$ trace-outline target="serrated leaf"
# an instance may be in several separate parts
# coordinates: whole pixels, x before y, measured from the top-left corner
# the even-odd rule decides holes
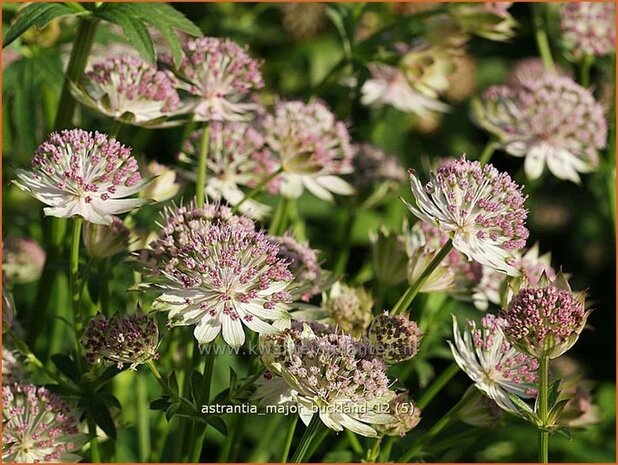
[[[159,15],[166,20],[170,27],[187,33],[194,36],[201,36],[202,32],[198,27],[183,14],[168,4],[164,3],[140,3],[133,5],[143,7],[145,12],[146,16]]]
[[[102,400],[98,399],[90,400],[88,407],[88,410],[95,422],[107,435],[113,439],[116,439],[116,427],[110,414],[108,408]]]
[[[59,371],[67,377],[75,382],[79,382],[80,375],[78,367],[72,359],[66,355],[62,354],[53,354],[50,358]]]
[[[145,60],[151,63],[155,63],[156,59],[154,45],[147,29],[140,18],[135,17],[123,11],[121,3],[111,3],[106,5],[107,8],[95,11],[95,16],[120,26],[127,40],[140,54]]]
[[[6,47],[19,37],[25,32],[33,26],[41,28],[53,19],[64,16],[77,15],[76,11],[64,5],[56,3],[33,3],[24,8],[17,13],[15,22],[11,25],[3,41],[3,47]]]
[[[156,399],[150,403],[149,408],[152,410],[167,410],[171,404],[170,399],[169,401],[169,396],[163,396],[160,398]]]

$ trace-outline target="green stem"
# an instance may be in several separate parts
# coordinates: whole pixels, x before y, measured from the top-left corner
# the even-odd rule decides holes
[[[353,229],[356,218],[356,214],[351,207],[347,212],[347,215],[338,246],[339,253],[333,269],[333,271],[336,276],[344,273],[346,269],[350,254],[351,233]]]
[[[94,420],[91,415],[88,415],[88,419],[87,419],[89,434],[91,437],[90,443],[91,455],[91,459],[92,463],[101,463],[101,455],[97,437],[96,428],[96,424]]]
[[[324,427],[319,417],[319,413],[314,413],[310,422],[304,433],[296,450],[292,458],[291,463],[302,463],[305,459],[309,460],[310,456],[307,452],[308,452],[314,440],[318,434]]]
[[[498,147],[498,145],[496,141],[493,140],[489,140],[479,158],[479,163],[484,166],[485,165],[490,161],[495,151]]]
[[[290,422],[288,426],[288,430],[284,441],[283,446],[282,452],[280,458],[280,463],[287,463],[290,449],[291,449],[291,444],[295,433],[296,427],[298,420],[298,415],[293,415]]]
[[[73,226],[70,259],[70,283],[72,299],[73,319],[75,333],[79,352],[79,343],[81,335],[83,322],[83,316],[81,310],[80,288],[79,277],[79,254],[81,234],[81,227],[83,220],[80,216],[73,219]]]
[[[101,312],[108,317],[110,316],[109,302],[110,298],[109,287],[109,277],[110,272],[107,259],[102,259],[99,263],[99,277],[100,281],[99,290],[99,303],[101,308]]]
[[[417,407],[422,410],[428,405],[431,401],[440,391],[455,375],[459,370],[459,366],[453,362],[445,369],[423,393],[419,399],[417,403]]]
[[[413,447],[398,460],[399,463],[408,462],[420,451],[449,424],[457,419],[458,414],[462,408],[466,406],[471,398],[472,400],[474,392],[471,391],[466,395],[442,417],[422,436],[417,440]]]
[[[356,435],[356,434],[351,431],[346,429],[345,431],[347,436],[347,438],[353,450],[357,455],[362,456],[364,450]]]
[[[196,186],[196,203],[198,208],[202,208],[205,203],[205,189],[208,157],[210,129],[207,123],[203,125],[202,132],[200,139]]]
[[[539,359],[540,364],[539,371],[538,413],[543,425],[547,425],[548,415],[548,402],[549,380],[549,357],[546,356]],[[549,432],[539,429],[539,463],[549,463]]]
[[[433,272],[448,254],[451,250],[453,246],[452,241],[449,239],[438,252],[419,277],[414,284],[409,287],[396,304],[392,310],[391,314],[396,315],[406,311],[422,287],[429,278]]]
[[[380,436],[376,438],[375,437],[374,443],[371,448],[367,451],[366,458],[366,462],[370,463],[374,463],[379,455],[380,454],[380,450],[381,444],[383,438],[384,437]]]
[[[277,176],[283,172],[283,168],[281,166],[279,169],[271,174],[255,186],[251,191],[247,193],[241,201],[233,207],[233,212],[237,212],[240,206],[249,200],[254,198],[260,193],[264,186],[265,186]]]
[[[118,139],[119,136],[124,126],[124,125],[123,121],[119,120],[114,120],[109,133],[109,137],[113,139]]]
[[[587,54],[585,54],[582,59],[580,65],[580,84],[587,89],[590,85],[590,73],[592,66],[594,62],[594,56]]]
[[[543,19],[541,9],[544,8],[544,4],[532,4],[534,29],[535,29],[535,37],[538,49],[545,68],[549,72],[554,73],[556,70],[549,43],[548,37],[545,28],[545,23]]]
[[[163,388],[164,392],[174,401],[179,400],[179,395],[172,390],[165,381],[162,377],[155,364],[153,360],[149,360],[145,363],[148,366],[159,385]]]
[[[148,395],[144,378],[138,374],[136,382],[136,407],[138,438],[139,460],[140,462],[144,463],[149,461],[149,454],[151,450],[150,425],[150,417],[148,405]]]
[[[70,92],[70,83],[79,81],[83,75],[92,46],[97,25],[96,21],[88,18],[80,18],[78,24],[71,54],[69,61],[56,115],[55,124],[55,129],[58,130],[71,127],[76,103]]]
[[[269,234],[276,236],[283,234],[287,226],[287,221],[288,199],[282,196],[279,200],[269,229]]]

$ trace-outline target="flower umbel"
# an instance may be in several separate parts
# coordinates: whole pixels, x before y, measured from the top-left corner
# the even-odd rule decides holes
[[[114,139],[109,139],[107,135],[96,132],[92,133],[77,129],[55,132],[36,150],[32,163],[33,171],[17,170],[19,181],[15,181],[16,185],[48,206],[44,211],[46,215],[66,218],[79,215],[90,223],[110,225],[114,215],[128,211],[148,203],[145,199],[125,199],[139,191],[150,181],[141,178],[136,160],[131,154],[130,148],[124,146]]]
[[[596,102],[591,92],[568,77],[546,73],[536,80],[528,79],[517,85],[492,87],[484,93],[482,103],[476,106],[475,113],[478,124],[498,137],[502,148],[511,155],[525,158],[524,168],[528,179],[537,179],[542,173],[545,165],[558,178],[580,183],[579,173],[593,172],[599,162],[598,151],[606,147],[607,125],[602,106]]]
[[[513,275],[518,275],[518,271],[513,267],[514,252],[524,247],[528,232],[524,223],[528,213],[523,206],[525,197],[520,186],[513,182],[507,173],[500,172],[491,165],[481,166],[479,162],[466,160],[465,156],[460,159],[446,162],[431,175],[431,180],[423,186],[414,172],[410,172],[411,191],[415,200],[414,205],[404,201],[410,211],[419,218],[436,226],[452,240],[453,247],[471,259],[480,263]]]
[[[183,49],[184,55],[181,63],[176,72],[181,80],[185,83],[186,90],[192,95],[195,101],[192,107],[194,121],[237,121],[245,119],[250,111],[255,110],[256,105],[248,101],[253,90],[263,87],[264,83],[259,69],[261,62],[250,57],[245,46],[241,47],[232,40],[213,37],[203,37],[195,39],[188,40]]]
[[[317,102],[305,104],[299,101],[277,102],[273,114],[268,114],[263,118],[262,125],[266,144],[278,157],[278,161],[282,170],[280,192],[287,198],[298,198],[306,187],[314,195],[326,201],[334,201],[332,194],[351,195],[355,190],[338,176],[351,173],[353,169],[351,163],[354,152],[350,143],[350,136],[344,123],[337,120],[333,114],[323,103]]]
[[[126,363],[131,363],[130,368],[134,370],[139,365],[158,358],[157,348],[158,344],[158,329],[154,319],[139,311],[134,314],[123,315],[117,314],[109,318],[100,313],[90,320],[84,330],[81,341],[86,359],[91,363],[105,362],[117,365],[119,369]]]
[[[562,5],[560,23],[564,40],[576,58],[584,55],[601,56],[611,54],[615,51],[616,31],[616,10],[614,2],[567,2]]]
[[[164,293],[154,302],[157,309],[168,310],[171,325],[196,325],[194,332],[196,339],[202,344],[212,341],[221,332],[226,343],[233,347],[239,347],[245,340],[243,325],[259,333],[267,333],[276,331],[269,321],[288,319],[287,308],[291,298],[288,288],[294,278],[285,260],[278,257],[279,248],[261,231],[256,231],[253,223],[249,218],[232,215],[229,208],[217,205],[207,205],[202,209],[191,206],[166,210],[165,223],[156,241],[151,244],[151,249],[142,250],[142,258],[146,261],[147,273],[154,278],[153,288]]]
[[[475,386],[498,404],[503,409],[512,413],[517,413],[517,409],[508,397],[509,393],[521,397],[534,397],[536,393],[535,386],[538,379],[538,363],[536,359],[519,351],[509,343],[503,333],[503,329],[507,324],[504,319],[489,314],[482,318],[479,328],[474,321],[468,320],[468,329],[460,333],[456,318],[453,315],[453,330],[454,342],[448,341],[455,360],[462,370],[475,382]]]
[[[43,387],[39,387],[29,384],[19,384],[3,385],[3,418],[2,439],[3,447],[2,458],[4,462],[32,463],[39,462],[57,463],[66,462],[78,462],[83,458],[75,453],[86,442],[87,437],[80,433],[78,418],[72,413],[68,404],[55,394]]]
[[[156,66],[148,63],[137,57],[124,55],[106,59],[94,64],[91,71],[86,73],[81,84],[73,87],[73,94],[81,103],[102,113],[107,116],[136,126],[155,127],[163,125],[168,117],[175,114],[180,106],[180,102],[174,78],[168,71],[159,70]]]
[[[377,348],[378,352],[385,361],[389,363],[398,363],[409,359],[413,357],[417,354],[419,347],[421,338],[421,334],[420,330],[415,322],[402,315],[390,315],[386,312],[374,319],[368,331],[369,341]]]

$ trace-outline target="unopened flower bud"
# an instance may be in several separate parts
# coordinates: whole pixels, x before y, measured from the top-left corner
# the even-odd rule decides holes
[[[418,351],[421,337],[421,333],[416,323],[401,315],[397,316],[385,313],[376,317],[373,321],[369,330],[369,337],[370,341],[379,351],[381,357],[388,363],[398,363],[409,359],[415,356]]]
[[[85,247],[91,256],[96,259],[105,259],[122,252],[128,250],[129,237],[130,233],[128,229],[118,217],[113,217],[111,226],[101,225],[85,222],[83,226],[83,234]]]

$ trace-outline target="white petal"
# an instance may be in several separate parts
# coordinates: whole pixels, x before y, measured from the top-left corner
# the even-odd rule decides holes
[[[221,319],[223,327],[222,330],[222,334],[225,341],[228,344],[233,348],[238,348],[244,343],[245,339],[245,335],[242,324],[239,318],[233,319],[226,315],[223,315]]]
[[[196,339],[200,344],[204,344],[213,341],[221,331],[221,323],[213,318],[209,319],[203,318],[197,325],[194,329],[194,335]]]

